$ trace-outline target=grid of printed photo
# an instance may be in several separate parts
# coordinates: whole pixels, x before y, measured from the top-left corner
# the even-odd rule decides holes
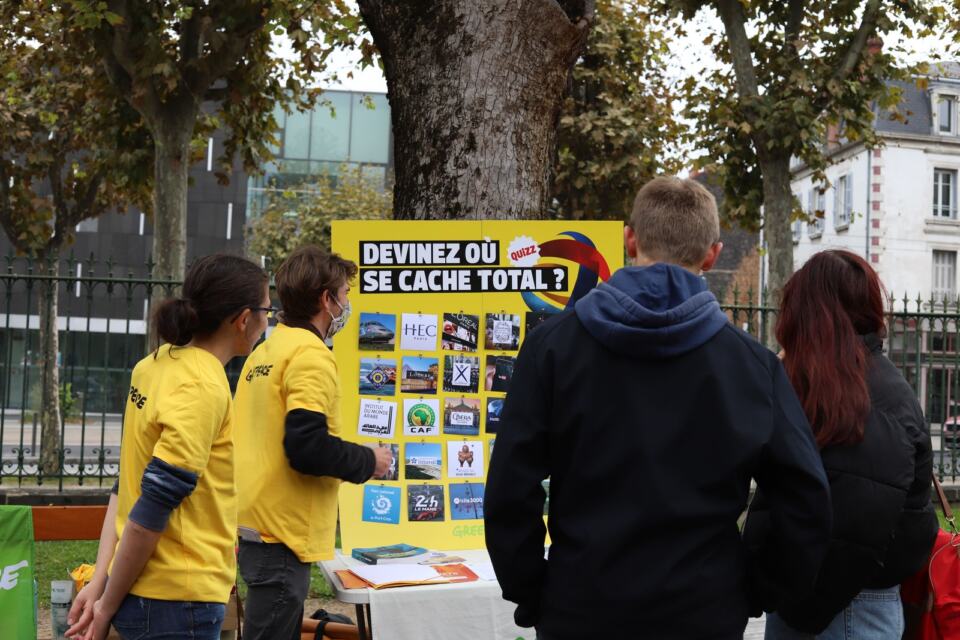
[[[502,311],[474,315],[464,312],[391,314],[359,312],[359,404],[357,434],[364,439],[373,439],[393,452],[395,463],[387,473],[364,486],[362,520],[382,524],[483,519],[484,482],[522,337],[550,318],[552,314]]]

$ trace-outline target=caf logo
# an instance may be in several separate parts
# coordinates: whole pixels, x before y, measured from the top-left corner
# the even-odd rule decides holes
[[[428,427],[436,425],[436,415],[434,411],[429,405],[422,403],[417,403],[412,406],[408,412],[407,417],[407,421],[409,425],[420,427]]]

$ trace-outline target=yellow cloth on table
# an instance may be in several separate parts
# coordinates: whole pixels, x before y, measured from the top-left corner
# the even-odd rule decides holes
[[[88,564],[84,563],[69,572],[70,577],[74,580],[76,589],[77,593],[92,579],[95,569],[95,565]]]

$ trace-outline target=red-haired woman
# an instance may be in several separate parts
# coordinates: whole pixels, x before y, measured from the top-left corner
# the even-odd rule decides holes
[[[881,351],[885,333],[883,288],[876,273],[865,260],[848,251],[834,250],[815,254],[786,284],[776,330],[777,339],[784,351],[783,362],[815,435],[830,483],[833,503],[833,531],[829,548],[816,583],[809,592],[780,601],[763,603],[768,614],[766,640],[800,639],[841,640],[899,640],[904,627],[898,584],[923,566],[939,526],[930,501],[932,454],[928,427],[912,388]],[[776,563],[778,554],[791,554],[788,548],[762,548],[770,515],[760,494],[752,507],[743,537],[764,562]]]

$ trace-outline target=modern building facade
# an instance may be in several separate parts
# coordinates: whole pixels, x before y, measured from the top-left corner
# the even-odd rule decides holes
[[[263,167],[264,175],[248,175],[239,164],[232,168],[227,186],[218,183],[215,172],[219,170],[216,160],[222,154],[224,135],[220,130],[208,139],[203,159],[190,168],[187,223],[187,261],[215,252],[245,254],[244,233],[249,220],[261,210],[270,190],[294,188],[324,175],[334,180],[341,165],[356,165],[377,184],[385,185],[392,168],[392,142],[389,105],[385,95],[329,90],[313,112],[285,114],[281,108],[275,113],[280,129],[277,159]],[[65,249],[59,275],[83,280],[62,283],[58,296],[62,377],[76,393],[103,400],[85,407],[97,411],[117,405],[114,396],[122,398],[130,368],[144,353],[148,293],[146,281],[153,240],[151,219],[140,211],[112,212],[78,225],[74,244]],[[34,405],[40,364],[36,281],[10,275],[0,281],[0,410]],[[0,252],[11,257],[5,265],[13,275],[28,272],[27,260],[15,257],[6,235],[0,233]],[[130,281],[109,283],[101,279],[110,275]]]

